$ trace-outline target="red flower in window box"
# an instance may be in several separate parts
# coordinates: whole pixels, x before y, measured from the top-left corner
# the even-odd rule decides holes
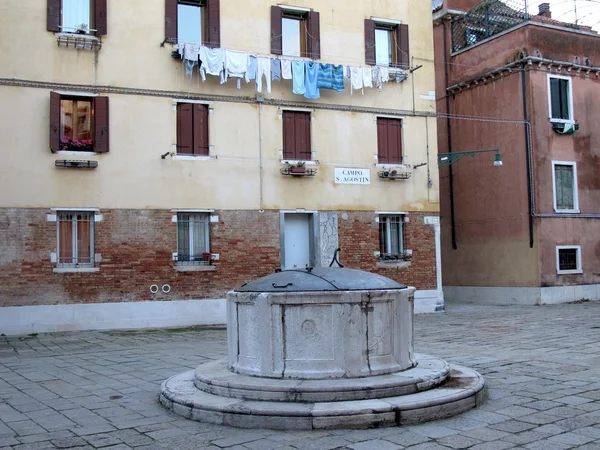
[[[90,139],[84,139],[80,140],[76,138],[71,138],[64,136],[60,140],[60,149],[63,150],[86,151],[93,151],[93,141]]]

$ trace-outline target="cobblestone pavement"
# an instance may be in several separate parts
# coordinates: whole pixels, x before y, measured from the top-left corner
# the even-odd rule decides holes
[[[0,336],[0,449],[37,450],[52,448],[102,449],[255,449],[259,450],[282,449],[427,450],[469,448],[475,450],[497,450],[513,448],[542,449],[600,449],[600,301],[538,307],[449,305],[445,314],[416,315],[415,320],[415,350],[477,369],[486,379],[489,397],[485,405],[454,418],[412,426],[380,429],[288,432],[236,429],[185,420],[161,408],[157,400],[160,384],[167,377],[194,367],[205,359],[226,358],[226,332],[222,329],[153,330],[126,332],[82,332],[6,338]]]

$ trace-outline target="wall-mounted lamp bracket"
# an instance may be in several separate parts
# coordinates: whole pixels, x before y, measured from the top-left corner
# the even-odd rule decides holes
[[[493,148],[495,149],[476,150],[455,152],[445,153],[438,153],[438,167],[446,167],[451,165],[460,159],[467,156],[470,157],[475,157],[476,154],[480,153],[495,152],[495,159],[493,165],[496,166],[503,166],[499,148]]]

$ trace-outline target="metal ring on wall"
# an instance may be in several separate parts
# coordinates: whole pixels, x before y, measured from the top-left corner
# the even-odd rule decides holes
[[[166,284],[165,283],[162,287],[162,292],[164,293],[168,293],[172,290],[171,289],[170,285]]]
[[[155,294],[159,292],[159,286],[155,284],[154,284],[150,286],[150,292],[153,294]]]

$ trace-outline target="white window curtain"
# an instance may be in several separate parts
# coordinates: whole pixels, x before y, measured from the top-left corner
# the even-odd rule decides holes
[[[385,66],[389,66],[391,63],[391,56],[392,52],[391,43],[391,31],[384,29],[375,29],[375,41],[376,63],[378,65]]]
[[[69,32],[76,32],[82,25],[86,25],[88,30],[91,28],[90,23],[90,0],[62,0],[62,31]]]

